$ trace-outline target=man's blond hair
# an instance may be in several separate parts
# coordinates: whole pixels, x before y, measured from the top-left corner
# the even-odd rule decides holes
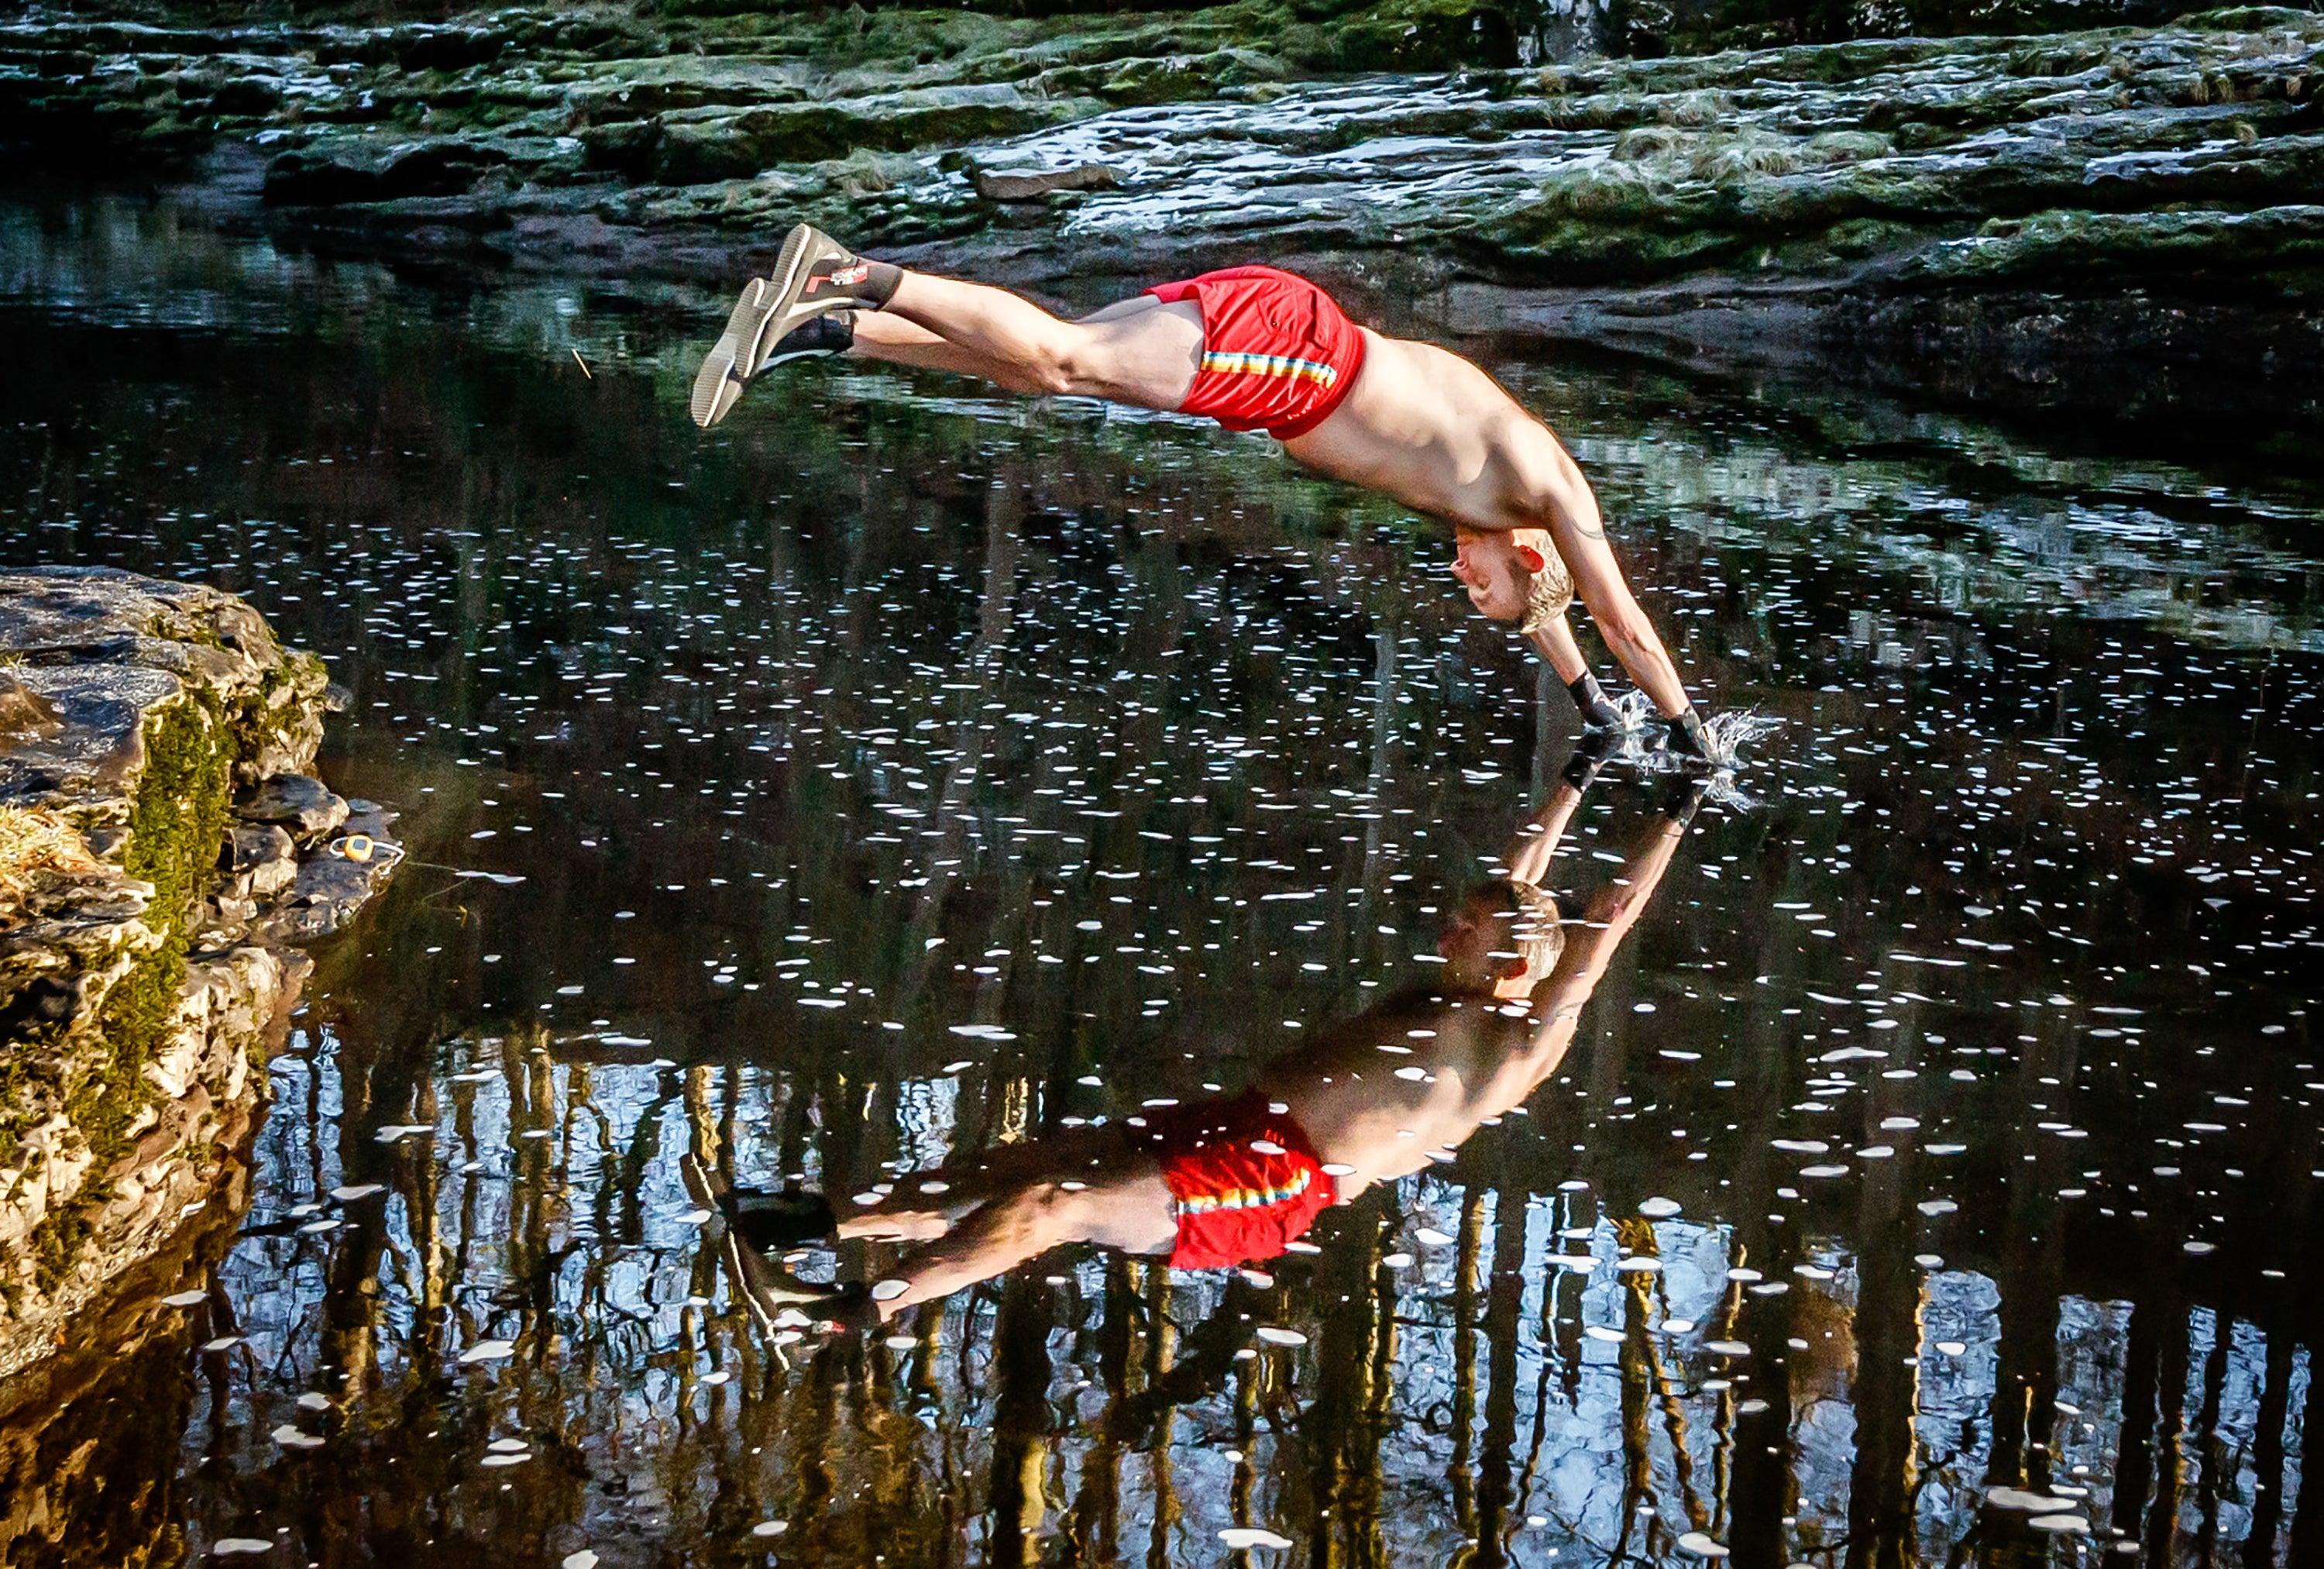
[[[1543,568],[1526,574],[1524,603],[1518,623],[1518,631],[1526,635],[1538,632],[1566,613],[1573,598],[1573,586],[1570,572],[1554,547],[1546,553]]]
[[[1496,898],[1508,924],[1507,949],[1526,962],[1527,978],[1538,981],[1554,968],[1564,945],[1563,912],[1555,896],[1532,883],[1512,878],[1495,878],[1480,888],[1479,894]]]

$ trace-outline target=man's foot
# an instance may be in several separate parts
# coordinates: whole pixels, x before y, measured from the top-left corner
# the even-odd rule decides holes
[[[770,362],[770,351],[802,323],[835,309],[880,309],[894,292],[899,270],[888,264],[863,261],[816,229],[800,224],[788,236],[771,278],[752,280],[741,294],[722,335],[698,370],[690,401],[691,417],[704,429],[715,425],[729,412],[749,380]]]

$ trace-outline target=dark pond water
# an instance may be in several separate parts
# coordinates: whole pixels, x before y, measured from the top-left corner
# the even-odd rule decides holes
[[[98,1474],[38,1563],[194,1562],[242,1537],[265,1564],[1519,1564],[2279,1561],[2324,1553],[2324,1500],[2304,1489],[2324,1227],[2315,1019],[2324,553],[2311,470],[2071,446],[1817,386],[1704,382],[1541,355],[1495,364],[1572,441],[1700,692],[1783,720],[1726,802],[1674,829],[1655,781],[1616,762],[1578,800],[1558,784],[1574,730],[1567,703],[1504,632],[1470,619],[1428,529],[1215,429],[881,372],[807,369],[704,438],[681,395],[720,295],[605,294],[531,278],[465,295],[214,239],[128,203],[6,213],[0,555],[198,577],[246,595],[353,692],[323,763],[337,788],[400,807],[411,858],[364,924],[324,950],[256,1143],[252,1204],[204,1306],[95,1384],[38,1446]],[[1236,1092],[1370,1073],[1382,1174],[1283,1256],[1239,1274],[1069,1244],[836,1339],[755,1323],[681,1174],[689,1153],[750,1186],[793,1177],[851,1201],[1056,1159],[1166,1103]],[[1569,1042],[1492,1019],[1455,966],[1480,881],[1514,867],[1590,905],[1552,989],[1582,1003]],[[792,1260],[809,1279],[916,1279],[929,1253],[859,1240]]]

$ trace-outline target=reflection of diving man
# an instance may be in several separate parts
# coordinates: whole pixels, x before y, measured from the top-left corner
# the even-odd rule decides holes
[[[1518,1106],[1563,1061],[1582,1006],[1661,880],[1700,795],[1689,790],[1659,817],[1620,873],[1572,918],[1537,885],[1589,779],[1589,768],[1573,769],[1511,855],[1511,877],[1487,883],[1470,895],[1438,943],[1444,966],[1435,984],[1402,992],[1271,1066],[1247,1092],[998,1150],[927,1174],[870,1209],[838,1220],[807,1195],[781,1195],[788,1215],[727,1204],[734,1231],[764,1248],[833,1232],[842,1239],[918,1242],[875,1305],[853,1287],[837,1302],[843,1317],[866,1323],[991,1278],[1061,1243],[1089,1242],[1167,1259],[1175,1268],[1218,1268],[1274,1257],[1305,1232],[1321,1208],[1422,1169],[1467,1139],[1483,1121]]]
[[[790,232],[772,278],[751,280],[695,383],[691,413],[706,428],[723,420],[752,378],[792,359],[843,353],[982,377],[1014,391],[1079,395],[1212,418],[1234,429],[1267,429],[1296,460],[1323,474],[1380,492],[1454,526],[1454,572],[1480,614],[1516,624],[1547,657],[1591,725],[1618,727],[1623,721],[1591,677],[1564,614],[1577,590],[1612,652],[1665,717],[1673,751],[1707,761],[1707,738],[1667,651],[1630,589],[1606,537],[1592,490],[1554,433],[1477,365],[1447,350],[1356,327],[1315,283],[1273,268],[1249,265],[1159,286],[1071,322],[1003,291],[865,260],[804,224]]]

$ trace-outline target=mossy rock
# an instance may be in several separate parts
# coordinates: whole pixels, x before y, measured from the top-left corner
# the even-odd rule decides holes
[[[654,175],[662,183],[685,184],[743,178],[774,165],[843,158],[856,151],[900,152],[930,145],[957,144],[1021,134],[1094,113],[1102,106],[1084,99],[1037,101],[1009,84],[932,88],[835,102],[772,105],[735,114],[719,110],[665,115],[653,152]]]
[[[0,755],[0,806],[71,830],[78,853],[51,857],[42,880],[0,913],[0,1015],[17,1020],[0,1066],[0,1374],[44,1352],[55,1318],[167,1236],[188,1204],[204,1197],[219,1144],[242,1127],[263,1084],[249,1056],[304,959],[254,945],[215,951],[221,853],[236,785],[309,766],[318,743],[326,675],[313,656],[283,651],[251,607],[217,590],[94,568],[0,573],[0,650],[13,682],[41,702],[43,719]]]

